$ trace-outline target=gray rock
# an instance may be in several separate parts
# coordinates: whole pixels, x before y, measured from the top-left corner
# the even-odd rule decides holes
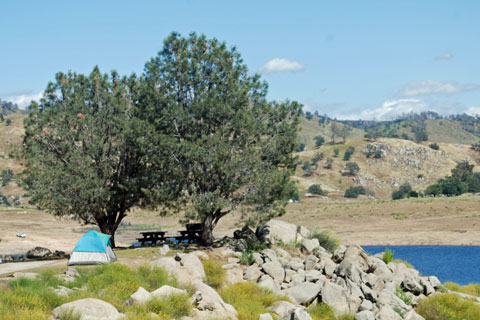
[[[424,277],[420,278],[420,285],[422,285],[424,289],[423,295],[424,294],[427,296],[429,296],[435,293],[435,291],[434,287],[433,287],[428,279],[428,277]]]
[[[134,305],[144,305],[152,299],[152,294],[142,287],[139,287],[137,291],[131,295],[129,299],[126,304],[127,306]]]
[[[269,314],[271,313],[263,313],[265,314],[260,314],[259,319],[257,320],[273,320],[273,317]]]
[[[244,279],[249,281],[256,282],[257,282],[260,277],[261,275],[262,277],[262,271],[261,273],[260,269],[256,263],[254,263],[245,270],[243,276]]]
[[[292,281],[292,277],[297,274],[294,270],[289,269],[285,269],[285,277],[284,282],[287,282],[288,283]]]
[[[270,249],[265,249],[261,251],[261,255],[264,257],[264,261],[267,262],[269,261],[274,262],[278,262],[278,258],[276,253],[274,250]]]
[[[293,270],[297,271],[301,269],[304,269],[304,260],[303,260],[299,258],[292,258],[288,264],[287,263],[287,267]]]
[[[296,306],[286,301],[278,301],[272,304],[268,309],[278,316],[281,320],[291,320],[291,315],[294,311],[296,308]]]
[[[334,252],[332,256],[332,260],[336,263],[340,263],[343,259],[345,254],[346,249],[347,250],[346,246],[342,245],[340,245]]]
[[[423,317],[418,314],[413,310],[411,310],[404,315],[404,319],[407,320],[426,320]]]
[[[402,317],[390,307],[382,307],[376,315],[376,319],[379,320],[402,320]]]
[[[68,312],[70,310],[81,315],[81,320],[115,320],[120,319],[123,317],[114,306],[104,301],[96,299],[90,298],[86,298],[67,303],[60,306],[54,309],[53,312],[55,319],[59,319],[59,318],[64,312]]]
[[[431,285],[436,289],[440,288],[441,286],[442,288],[442,285],[438,278],[435,276],[429,276],[428,279]]]
[[[294,310],[292,316],[291,314],[291,319],[294,320],[312,320],[312,317],[302,308],[299,307]]]
[[[364,310],[355,314],[355,320],[375,320],[375,316],[374,313],[368,310]]]
[[[227,270],[225,274],[225,279],[224,281],[226,286],[244,281],[243,278],[243,270],[240,268],[234,268]]]
[[[165,256],[169,251],[170,250],[168,245],[166,244],[165,244],[156,252],[159,254],[163,256]]]
[[[18,279],[22,278],[29,279],[36,279],[40,277],[40,274],[32,272],[14,272],[13,275],[13,279]]]
[[[258,286],[259,284],[260,286],[268,289],[275,293],[279,293],[280,292],[280,288],[279,287],[271,276],[267,275],[262,275],[264,276],[261,276],[258,282]]]
[[[68,296],[73,293],[73,290],[63,286],[57,286],[59,287],[52,290],[52,291],[58,295],[63,296]]]
[[[308,254],[312,254],[313,253],[317,250],[319,250],[320,246],[318,239],[314,238],[315,239],[302,239],[301,245],[302,243],[302,251]]]
[[[26,257],[30,259],[35,259],[44,258],[50,256],[52,256],[52,252],[48,248],[40,247],[36,247],[32,249],[31,249],[26,253]]]
[[[329,305],[334,309],[337,314],[341,315],[350,313],[350,309],[349,304],[347,291],[340,286],[330,282],[326,281],[321,291],[321,298],[323,302]]]
[[[365,284],[361,284],[361,289],[365,298],[366,299],[372,302],[375,302],[377,299],[377,293],[372,289],[366,285]]]
[[[183,289],[179,289],[168,285],[163,285],[163,286],[157,289],[151,293],[152,297],[156,297],[158,298],[166,296],[174,295],[185,294],[187,293],[187,291]]]
[[[232,318],[236,319],[237,313],[234,307],[229,304],[225,303],[218,293],[214,289],[207,285],[199,281],[197,281],[192,284],[197,290],[192,298],[193,298],[193,303],[199,311],[194,318],[204,319],[213,318]]]
[[[269,228],[270,233],[268,237],[271,241],[275,243],[275,241],[280,241],[286,244],[291,243],[296,241],[300,241],[304,238],[301,233],[297,233],[297,225],[293,224],[279,220],[275,220],[273,219],[266,223]],[[299,231],[302,232],[301,227]],[[304,231],[305,234],[309,232]]]
[[[316,282],[320,280],[321,279],[326,280],[326,278],[320,271],[316,270],[309,270],[305,272],[305,280],[308,282]]]
[[[256,264],[260,267],[262,266],[264,262],[262,257],[260,253],[256,252],[255,251],[252,255],[253,258]]]
[[[279,247],[277,247],[274,249],[276,252],[278,257],[282,257],[287,259],[289,260],[291,259],[291,255],[285,250]]]
[[[285,277],[285,271],[278,261],[277,262],[271,261],[272,262],[267,262],[263,264],[262,268],[267,274],[271,276],[278,286],[282,283]]]
[[[282,293],[286,295],[292,299],[295,303],[305,305],[311,303],[318,295],[322,289],[321,284],[305,282],[301,284],[294,286],[282,291]]]
[[[322,263],[324,263],[323,271],[327,277],[331,277],[333,276],[337,266],[331,259],[322,259]]]
[[[319,261],[319,257],[318,259],[315,255],[309,255],[305,260],[304,265],[305,263],[305,269],[306,271],[311,270],[317,269],[317,265]]]
[[[306,279],[305,273],[303,272],[301,273],[297,273],[292,276],[292,278],[291,282],[292,286],[301,285],[299,284],[305,283]]]
[[[408,270],[405,274],[404,280],[402,282],[403,287],[408,291],[412,292],[416,295],[423,293],[423,287],[419,282],[419,274],[417,270],[412,269],[408,269]]]
[[[366,300],[363,300],[358,310],[360,311],[364,311],[366,310],[371,311],[373,308],[373,303],[371,301],[364,299]]]

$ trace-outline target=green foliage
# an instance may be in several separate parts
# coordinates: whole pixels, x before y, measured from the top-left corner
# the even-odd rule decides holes
[[[401,286],[396,286],[396,288],[395,295],[399,298],[407,305],[411,305],[412,301],[412,297],[406,294],[402,288]]]
[[[333,157],[338,157],[339,153],[339,150],[340,149],[336,148],[332,151],[334,152]]]
[[[328,158],[327,157],[326,162],[325,168],[327,169],[331,169],[334,161],[332,158]]]
[[[244,250],[239,260],[240,260],[240,263],[247,266],[252,264],[256,261],[255,260],[253,257],[253,252],[256,252],[252,250]]]
[[[6,126],[10,126],[12,122],[12,120],[10,119],[6,119]]]
[[[14,175],[12,170],[8,169],[9,170],[2,170],[2,172],[0,174],[0,180],[2,181],[1,186],[3,187],[7,186],[8,183],[13,179]]]
[[[301,152],[305,150],[306,145],[303,143],[299,143],[295,150],[297,152]]]
[[[345,161],[349,161],[351,157],[352,154],[350,152],[346,151],[344,154],[343,159]]]
[[[60,320],[81,320],[81,313],[76,311],[73,309],[69,309],[61,312],[58,317],[59,319]]]
[[[303,172],[304,170],[304,176],[309,176],[313,175],[313,171],[311,162],[309,161],[304,161],[302,167]]]
[[[309,313],[313,320],[336,320],[337,318],[335,312],[332,307],[324,303],[319,303],[314,305],[313,305],[308,308],[307,311]]]
[[[314,184],[309,187],[308,192],[315,195],[327,195],[327,193],[326,192],[322,190],[321,186],[318,184]]]
[[[331,230],[323,230],[325,231],[315,232],[311,233],[311,238],[314,239],[318,239],[320,246],[321,246],[325,249],[330,252],[334,252],[338,247],[340,243],[339,239],[334,235],[332,234]]]
[[[383,255],[383,261],[387,264],[393,261],[394,253],[394,251],[390,249],[386,249]]]
[[[480,142],[476,142],[478,143],[475,143],[471,145],[471,149],[475,151],[480,152]]]
[[[324,156],[323,152],[316,152],[314,156],[311,161],[312,165],[315,165],[316,166],[319,161],[323,160]]]
[[[438,144],[436,143],[433,143],[429,144],[429,147],[434,150],[439,150],[440,148]]]
[[[413,191],[409,183],[407,182],[402,185],[401,185],[399,189],[392,192],[392,200],[398,200],[406,198],[410,196],[411,194],[414,195]],[[418,193],[417,196],[418,198]]]
[[[172,158],[164,140],[148,141],[155,138],[152,134],[152,126],[136,117],[137,108],[131,104],[138,82],[135,77],[121,79],[114,71],[110,76],[102,74],[96,66],[89,76],[73,73],[57,73],[55,83],[49,83],[40,104],[33,102],[29,108],[30,112],[24,123],[25,131],[23,149],[19,155],[25,158],[25,169],[22,175],[23,186],[29,191],[32,202],[58,216],[74,214],[83,223],[97,224],[102,232],[113,236],[118,225],[133,206],[149,205],[163,199],[162,204],[167,205],[177,184],[172,182],[176,176],[172,170],[172,166],[164,165]],[[152,189],[162,189],[153,193]],[[111,244],[115,245],[114,236]]]
[[[305,114],[306,119],[308,120],[312,120],[313,116],[311,112],[307,111]]]
[[[219,293],[225,302],[234,306],[238,312],[238,320],[257,320],[260,314],[269,312],[267,308],[275,302],[278,301],[289,301],[286,297],[274,294],[269,290],[259,286],[257,284],[250,282],[243,282],[234,284],[219,290]]]
[[[376,159],[379,159],[383,157],[383,153],[381,148],[380,147],[376,145],[368,144],[367,147],[365,154],[367,158],[371,158],[372,157]]]
[[[452,175],[439,179],[435,184],[428,186],[425,191],[425,195],[437,196],[437,195],[441,194],[449,196],[457,196],[469,192],[480,192],[480,173],[473,173],[474,164],[470,164],[466,161],[461,162],[457,163],[456,167],[451,171]]]
[[[365,195],[366,193],[366,189],[362,186],[352,186],[345,191],[344,197],[349,198],[356,198],[360,195]]]
[[[360,168],[356,162],[348,162],[345,166],[345,168],[347,172],[347,174],[351,176],[355,176],[360,170]]]
[[[206,275],[206,279],[205,283],[216,289],[219,288],[224,281],[225,277],[225,271],[222,267],[222,263],[218,261],[214,260],[210,258],[210,259],[201,261],[203,265]]]
[[[325,139],[321,136],[315,136],[314,139],[315,143],[315,147],[318,148],[322,146],[325,142]]]
[[[438,320],[440,319],[451,320],[480,319],[480,306],[474,301],[461,298],[454,294],[442,294],[438,295],[434,295],[419,301],[419,304],[415,311],[427,320]]]
[[[223,42],[193,33],[185,37],[173,32],[164,42],[163,48],[146,65],[138,102],[141,110],[140,115],[155,127],[155,136],[161,137],[165,135],[173,140],[169,151],[175,156],[173,162],[180,171],[175,181],[183,188],[184,201],[180,205],[186,209],[186,219],[199,220],[203,225],[202,242],[207,245],[213,242],[212,230],[221,218],[240,207],[248,218],[258,224],[284,212],[284,206],[294,193],[294,182],[289,180],[296,166],[296,159],[292,153],[297,147],[297,135],[301,105],[295,102],[267,102],[267,84],[261,81],[259,74],[251,75],[235,47],[230,48]]]
[[[186,294],[175,294],[167,296],[153,299],[147,303],[146,308],[149,312],[152,312],[160,315],[161,318],[170,319],[179,319],[190,314],[192,310],[192,305],[190,301],[190,297]]]
[[[467,294],[474,296],[480,297],[480,284],[476,283],[472,283],[464,286],[461,286],[455,283],[451,282],[445,282],[444,285],[447,289]]]

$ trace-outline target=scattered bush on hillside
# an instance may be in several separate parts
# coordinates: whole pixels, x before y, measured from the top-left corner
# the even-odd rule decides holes
[[[343,160],[345,161],[349,161],[355,150],[356,149],[352,146],[349,146],[345,152],[344,155]]]
[[[346,173],[351,176],[355,176],[360,170],[360,168],[356,162],[348,162],[345,166]]]
[[[367,144],[367,150],[364,152],[367,158],[371,158],[372,157],[376,159],[379,159],[383,157],[383,152],[381,147],[377,145]]]
[[[307,120],[311,120],[313,117],[312,113],[308,111],[305,113],[305,116]]]
[[[8,199],[7,197],[0,193],[0,205],[7,206],[7,207],[11,206],[11,204]]]
[[[332,234],[331,230],[325,230],[323,231],[316,231],[311,234],[310,238],[313,239],[318,239],[320,246],[321,246],[325,249],[330,252],[334,252],[338,247],[340,243],[339,239],[334,235]]]
[[[315,147],[318,148],[324,144],[325,143],[325,139],[321,136],[315,136],[314,139],[315,143]]]
[[[10,126],[12,122],[12,120],[10,119],[6,119],[6,126]]]
[[[402,133],[401,136],[402,139],[408,140],[412,140],[406,133]]]
[[[312,165],[317,166],[319,161],[323,160],[324,156],[323,152],[317,152],[312,159],[311,162]]]
[[[340,149],[336,148],[332,151],[334,152],[333,157],[338,157],[339,153],[339,150]]]
[[[420,300],[417,308],[416,309],[417,313],[427,320],[431,320],[446,319],[451,320],[480,319],[480,306],[474,301],[464,299],[454,294],[441,294],[437,295],[433,295],[427,298]]]
[[[327,194],[327,192],[323,191],[320,185],[318,184],[314,184],[309,187],[308,192],[315,195],[321,195],[326,196]]]
[[[427,187],[425,191],[425,195],[433,196],[437,196],[441,194],[448,196],[457,196],[469,192],[475,193],[476,192],[480,192],[480,173],[477,172],[473,172],[474,165],[470,164],[466,161],[458,162],[455,168],[451,170],[452,175],[440,179],[434,184]]]
[[[352,186],[345,191],[344,197],[349,198],[356,198],[360,195],[365,195],[366,193],[366,189],[362,186]]]
[[[434,150],[439,150],[440,148],[438,144],[436,143],[433,143],[429,144],[429,147]]]
[[[332,158],[328,158],[327,157],[326,162],[325,168],[327,169],[331,169],[334,161]]]
[[[305,150],[306,145],[303,143],[299,143],[296,149],[296,152],[301,152]]]
[[[304,172],[304,176],[311,176],[313,175],[313,171],[312,166],[310,161],[304,161],[303,166],[302,164],[302,169]]]
[[[408,182],[407,182],[402,185],[401,185],[399,189],[392,192],[392,200],[398,200],[406,198],[414,197],[418,197],[418,193],[412,189],[412,188]]]
[[[475,151],[480,152],[480,142],[476,143],[475,143],[471,145],[471,149]]]
[[[12,170],[8,169],[9,170],[2,170],[2,172],[0,174],[0,179],[2,183],[1,186],[3,187],[7,186],[8,183],[13,179],[14,175]]]
[[[390,249],[386,249],[384,252],[383,257],[383,261],[387,264],[393,261],[394,253],[394,251]]]

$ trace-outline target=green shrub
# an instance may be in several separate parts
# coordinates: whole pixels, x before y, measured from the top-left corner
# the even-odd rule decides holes
[[[318,303],[317,305],[311,306],[307,309],[307,311],[311,316],[313,320],[336,320],[336,316],[334,310],[328,305],[324,303]]]
[[[434,150],[439,150],[440,148],[438,144],[437,143],[433,143],[429,145],[430,148]]]
[[[454,294],[441,294],[435,295],[419,300],[419,304],[415,311],[427,320],[469,320],[480,319],[480,306],[474,301],[463,299]]]
[[[318,239],[320,245],[325,249],[330,252],[334,251],[338,248],[339,244],[339,239],[335,236],[334,236],[330,230],[323,230],[325,231],[318,232],[314,232],[311,234],[311,238],[314,239]]]
[[[360,168],[356,162],[348,162],[345,166],[345,170],[346,170],[348,175],[353,176],[355,176],[360,170]]]
[[[214,288],[219,288],[222,283],[224,282],[225,276],[225,271],[222,267],[222,266],[221,262],[211,259],[207,259],[209,260],[203,260],[202,262],[206,275],[206,280],[205,282],[209,285]]]
[[[253,257],[253,252],[255,251],[250,250],[246,250],[244,251],[243,251],[241,256],[240,259],[239,258],[241,264],[246,265],[250,265],[254,263],[255,261],[255,259]]]
[[[326,192],[324,192],[319,184],[314,184],[309,187],[308,192],[315,195],[326,195]]]
[[[61,320],[81,320],[81,313],[73,309],[69,309],[61,312],[58,317]]]
[[[354,187],[352,186],[345,191],[344,197],[349,198],[357,198],[359,194],[360,195],[365,195],[366,193],[366,189],[362,186],[356,186]]]
[[[393,261],[394,253],[394,251],[390,249],[386,249],[383,255],[383,261],[387,264]]]
[[[148,302],[146,306],[147,311],[155,313],[166,319],[179,319],[182,317],[190,315],[192,310],[192,306],[190,301],[190,297],[186,294],[175,294],[159,298],[155,298]]]
[[[283,300],[288,302],[288,298],[274,294],[270,290],[263,288],[252,282],[243,282],[234,284],[219,290],[219,293],[225,302],[234,306],[238,312],[238,320],[257,320],[260,314],[268,312],[267,308],[275,302]]]
[[[469,284],[464,286],[459,286],[461,285],[451,282],[446,282],[444,285],[447,289],[467,294],[474,296],[480,297],[480,284],[474,283]]]
[[[333,156],[336,157],[338,157],[339,153],[339,149],[337,148],[336,148],[332,151],[334,152]]]

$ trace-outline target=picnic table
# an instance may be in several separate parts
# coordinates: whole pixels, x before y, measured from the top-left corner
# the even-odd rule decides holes
[[[201,234],[203,230],[203,225],[200,223],[195,223],[193,224],[186,224],[186,230],[181,230],[180,233],[180,237],[176,239],[180,242],[187,240],[187,243],[191,243],[196,242],[201,239]]]
[[[165,241],[165,233],[167,232],[161,231],[150,231],[146,232],[141,232],[141,233],[143,237],[141,238],[137,238],[137,239],[141,244],[142,247],[146,242],[150,242],[152,246],[153,245],[154,245],[158,242],[156,241],[161,241],[161,242]]]

